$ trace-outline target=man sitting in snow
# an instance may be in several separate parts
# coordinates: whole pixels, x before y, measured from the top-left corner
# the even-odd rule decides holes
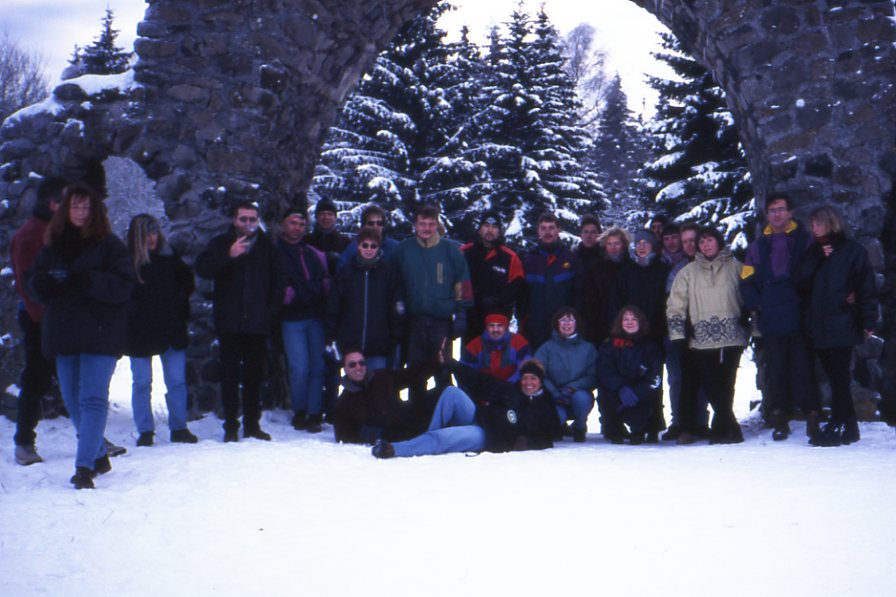
[[[345,374],[342,381],[344,390],[336,400],[329,418],[334,427],[336,441],[351,443],[372,443],[380,437],[393,442],[415,436],[425,430],[433,411],[434,401],[430,394],[423,394],[420,400],[403,401],[399,396],[400,391],[414,384],[425,385],[427,379],[437,373],[440,368],[436,360],[431,359],[419,365],[397,370],[380,369],[373,371],[368,369],[364,354],[360,350],[351,348],[344,353],[342,364]]]
[[[461,358],[462,363],[502,381],[514,381],[518,378],[517,371],[520,364],[531,356],[531,349],[526,339],[521,335],[509,332],[508,327],[508,318],[502,313],[492,313],[485,318],[485,332],[480,336],[475,338],[464,347]]]

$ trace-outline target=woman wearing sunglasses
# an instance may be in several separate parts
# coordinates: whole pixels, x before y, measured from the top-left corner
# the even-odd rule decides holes
[[[382,256],[380,231],[372,227],[364,227],[357,235],[358,252],[337,275],[328,299],[326,326],[328,339],[335,340],[341,355],[350,347],[356,347],[366,356],[367,366],[371,371],[392,366],[397,360],[397,350],[403,336],[405,315],[402,280],[399,274]]]

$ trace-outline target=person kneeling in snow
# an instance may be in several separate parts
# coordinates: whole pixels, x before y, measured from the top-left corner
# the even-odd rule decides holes
[[[482,451],[503,452],[515,450],[544,449],[553,447],[553,435],[559,425],[553,399],[544,388],[544,366],[533,358],[521,365],[519,383],[503,382],[466,366],[459,366],[453,361],[446,364],[467,392],[457,387],[447,387],[441,394],[427,432],[413,439],[392,444],[384,440],[377,440],[371,452],[376,458],[386,458],[457,452],[475,452]]]
[[[643,443],[648,429],[648,424],[661,384],[662,357],[658,346],[648,338],[649,326],[645,314],[637,307],[629,305],[620,310],[612,326],[611,336],[601,347],[597,364],[597,377],[600,390],[598,400],[604,436],[613,443],[621,444],[627,434],[632,445]],[[625,432],[624,424],[629,426],[629,433]]]

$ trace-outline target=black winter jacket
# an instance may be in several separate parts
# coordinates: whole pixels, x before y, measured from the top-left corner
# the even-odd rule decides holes
[[[150,262],[142,265],[139,272],[143,282],[136,281],[129,306],[128,329],[126,352],[127,356],[144,357],[161,354],[170,348],[183,351],[188,345],[187,325],[190,315],[189,298],[195,288],[192,270],[175,254],[151,253]]]
[[[290,303],[281,305],[279,311],[279,319],[286,321],[299,321],[309,319],[321,319],[325,316],[327,296],[330,290],[330,279],[324,254],[318,250],[304,242],[292,244],[286,242],[281,238],[277,238],[274,250],[282,288],[291,287],[294,291],[294,297]]]
[[[259,230],[250,250],[237,258],[230,258],[229,252],[238,235],[232,226],[229,231],[213,238],[195,261],[195,271],[202,278],[214,280],[214,319],[217,332],[231,334],[244,333],[262,335],[270,335],[273,316],[282,300],[282,287],[278,279],[278,272],[273,253],[273,245],[268,236]]]
[[[519,384],[502,381],[466,365],[453,363],[451,368],[460,386],[477,405],[476,422],[484,429],[486,437],[486,451],[503,452],[520,449],[544,449],[553,447],[553,436],[560,426],[553,398],[545,388],[540,395],[531,397],[524,395]]]
[[[669,273],[671,268],[656,255],[649,265],[643,266],[639,265],[632,260],[619,271],[617,290],[619,294],[618,302],[620,307],[631,304],[638,307],[646,314],[650,327],[649,337],[660,344],[666,332],[666,286]],[[618,312],[610,314],[611,322],[615,319]]]
[[[38,254],[29,282],[31,293],[37,301],[46,306],[42,324],[42,349],[47,358],[79,354],[96,354],[120,357],[124,353],[127,330],[127,306],[133,286],[134,278],[130,255],[122,242],[113,233],[100,240],[83,240],[77,237],[77,232],[68,229]]]
[[[394,348],[400,344],[404,334],[405,313],[403,288],[401,276],[381,257],[370,267],[363,266],[356,257],[338,273],[328,300],[326,323],[328,338],[335,339],[340,352],[352,347],[359,349],[367,356],[383,356],[391,354]]]
[[[661,351],[653,341],[646,339],[634,340],[622,337],[611,337],[601,346],[597,363],[597,377],[599,390],[617,394],[622,387],[630,387],[641,400],[650,402],[655,399],[661,388],[661,375],[663,364]]]
[[[618,287],[619,274],[629,261],[628,255],[624,254],[623,258],[619,261],[614,261],[608,258],[601,259],[595,262],[585,275],[585,280],[583,292],[579,294],[577,305],[585,321],[582,331],[586,339],[598,346],[609,336],[610,328],[615,317],[622,306]]]
[[[821,245],[815,244],[807,250],[797,269],[796,278],[797,287],[801,294],[804,307],[803,314],[805,329],[815,349],[851,346],[864,342],[864,329],[874,329],[878,319],[878,292],[872,268],[866,250],[856,241],[841,236],[832,239],[833,253],[825,258]],[[855,301],[850,305],[846,299],[850,293],[855,293]]]
[[[484,317],[497,310],[511,319],[516,304],[525,285],[522,263],[516,253],[501,243],[487,248],[482,242],[477,240],[461,247],[469,269],[473,293],[474,305],[468,314],[468,335],[474,337],[482,334],[484,330]]]

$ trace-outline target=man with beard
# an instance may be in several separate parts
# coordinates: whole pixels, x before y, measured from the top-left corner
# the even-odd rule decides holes
[[[463,340],[466,344],[481,336],[485,330],[484,318],[490,313],[501,313],[509,320],[524,284],[523,267],[518,255],[503,244],[500,214],[495,211],[486,211],[481,216],[476,240],[460,247],[469,268],[473,292],[474,306],[469,310],[467,322],[468,328]]]

